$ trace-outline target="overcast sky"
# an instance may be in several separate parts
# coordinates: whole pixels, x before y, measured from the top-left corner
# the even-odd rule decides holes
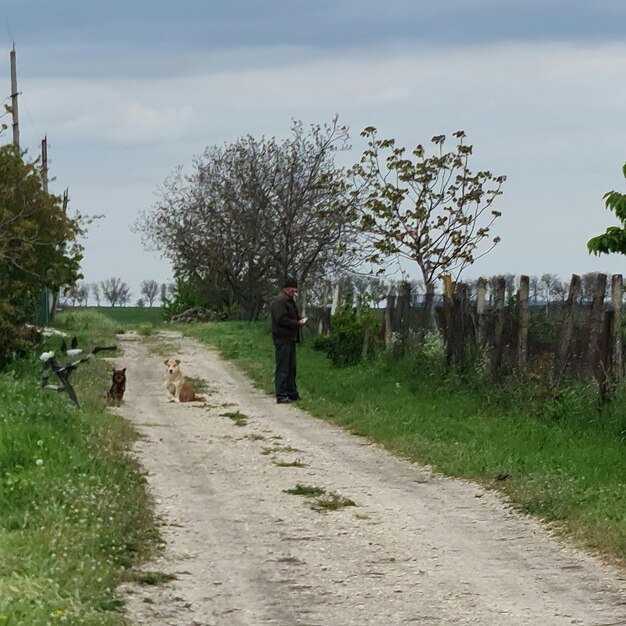
[[[155,190],[178,164],[186,167],[207,146],[231,141],[245,134],[287,136],[292,117],[308,123],[324,123],[336,115],[352,129],[354,162],[364,147],[358,133],[369,124],[408,147],[463,128],[474,147],[474,166],[508,176],[498,207],[503,215],[492,230],[503,242],[465,274],[469,277],[506,273],[537,275],[552,271],[563,278],[591,271],[626,272],[626,260],[618,255],[590,257],[585,242],[617,221],[602,205],[607,190],[626,191],[621,169],[626,159],[626,0],[438,0],[315,0],[109,0],[105,3],[77,0],[3,0],[0,35],[0,93],[7,103],[10,93],[9,52],[14,41],[17,49],[22,147],[34,158],[44,134],[48,134],[52,192],[69,188],[72,209],[106,216],[90,228],[82,270],[88,283],[119,276],[131,286],[135,302],[142,279],[171,280],[170,266],[155,253],[145,251],[130,227],[141,211],[156,202]]]

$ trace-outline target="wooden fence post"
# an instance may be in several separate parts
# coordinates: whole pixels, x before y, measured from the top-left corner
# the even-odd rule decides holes
[[[330,286],[324,288],[322,294],[322,299],[320,315],[318,325],[318,335],[329,335],[331,329],[330,316],[329,293]]]
[[[485,344],[486,324],[486,317],[485,315],[487,307],[486,294],[487,280],[483,278],[479,278],[477,282],[477,326],[478,324],[477,333],[477,342],[479,347],[481,347]]]
[[[611,348],[612,359],[611,364],[611,379],[613,384],[617,383],[622,379],[624,372],[623,350],[622,327],[622,306],[623,284],[623,277],[620,273],[612,275],[611,290],[612,309]]]
[[[357,317],[361,315],[362,300],[362,296],[360,290],[355,284],[353,287],[352,301],[352,305],[356,312]]]
[[[557,385],[561,382],[566,368],[569,356],[574,320],[573,311],[580,290],[581,282],[580,276],[573,274],[571,279],[568,298],[564,304],[564,308],[559,341],[555,358],[555,368],[554,377]]]
[[[506,289],[506,282],[504,277],[499,277],[497,281],[497,287],[495,297],[495,306],[496,316],[493,340],[493,351],[491,361],[491,374],[493,381],[499,377],[502,362],[503,344],[504,316],[505,293]]]
[[[528,337],[529,315],[529,276],[522,275],[520,278],[520,287],[517,296],[518,333],[517,340],[517,364],[520,369],[526,365],[528,354]]]
[[[592,301],[588,324],[589,331],[588,338],[588,342],[585,361],[586,368],[590,373],[595,373],[600,357],[600,338],[602,333],[603,323],[604,302],[605,298],[607,281],[607,274],[598,273],[596,277],[593,300]]]
[[[613,315],[612,311],[604,311],[603,315],[601,331],[598,337],[597,352],[597,359],[595,366],[594,375],[598,384],[599,397],[601,402],[605,402],[608,396],[610,384],[611,338],[611,333],[612,319]]]
[[[390,348],[393,334],[392,321],[394,317],[395,299],[395,287],[390,283],[387,296],[387,300],[384,319],[384,334],[385,346],[388,350]]]

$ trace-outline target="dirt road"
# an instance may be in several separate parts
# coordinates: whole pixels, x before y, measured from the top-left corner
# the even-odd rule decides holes
[[[128,389],[122,412],[144,434],[136,450],[146,469],[167,545],[164,556],[145,568],[175,574],[177,579],[163,585],[126,587],[129,618],[133,624],[154,626],[307,625],[325,626],[431,624],[529,625],[540,626],[579,624],[590,626],[626,624],[626,587],[622,577],[591,558],[559,544],[536,522],[514,513],[495,495],[471,483],[430,475],[426,469],[395,458],[377,446],[308,415],[293,405],[278,405],[212,352],[191,340],[171,333],[159,336],[169,354],[180,356],[185,374],[208,381],[210,391],[207,405],[167,403],[164,390],[162,358],[135,335],[119,337],[124,354],[118,361],[127,367]],[[316,499],[284,492],[298,484],[319,487],[356,503],[327,513],[313,509]]]

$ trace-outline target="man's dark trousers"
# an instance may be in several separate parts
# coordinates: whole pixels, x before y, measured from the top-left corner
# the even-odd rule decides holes
[[[296,385],[296,342],[291,340],[279,339],[274,338],[276,367],[275,368],[275,392],[277,398],[288,398],[293,400],[298,398],[298,393]]]

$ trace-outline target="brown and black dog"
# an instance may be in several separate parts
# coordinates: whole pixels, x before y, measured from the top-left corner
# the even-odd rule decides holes
[[[123,399],[126,387],[126,368],[121,369],[114,369],[112,376],[112,383],[111,387],[107,393],[107,398],[121,402]]]

